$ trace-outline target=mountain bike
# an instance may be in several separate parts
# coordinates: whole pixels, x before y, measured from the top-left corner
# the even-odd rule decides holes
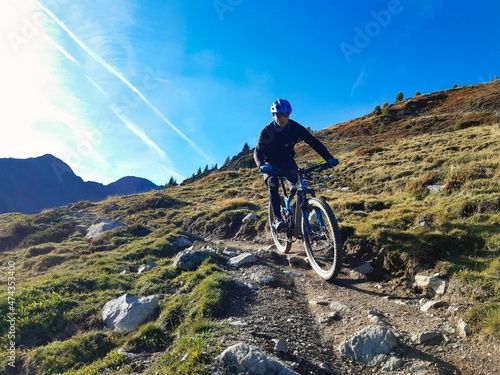
[[[312,171],[318,171],[330,168],[329,164],[320,164],[304,169],[300,168],[296,171],[298,175],[298,181],[288,194],[285,185],[285,179],[278,170],[275,174],[279,178],[281,189],[283,193],[281,200],[281,214],[287,225],[286,231],[280,232],[276,231],[272,225],[275,217],[270,203],[268,215],[272,238],[279,252],[288,253],[292,246],[292,242],[298,239],[303,241],[309,262],[314,271],[324,280],[334,279],[340,271],[344,255],[339,227],[335,216],[331,208],[325,200],[317,198],[314,190],[307,185],[306,178],[310,178]]]

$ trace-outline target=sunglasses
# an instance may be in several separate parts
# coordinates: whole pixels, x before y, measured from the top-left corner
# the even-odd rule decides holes
[[[289,117],[290,113],[274,113],[273,115],[277,117],[278,118],[285,117]]]

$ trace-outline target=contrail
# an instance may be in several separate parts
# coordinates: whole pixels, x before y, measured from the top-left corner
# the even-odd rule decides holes
[[[172,163],[164,151],[152,140],[145,134],[145,132],[127,118],[119,113],[118,111],[113,110],[114,113],[127,127],[130,130],[146,144],[163,158],[169,163]]]
[[[190,139],[167,118],[146,98],[142,92],[138,89],[121,73],[116,69],[110,65],[88,47],[56,16],[48,9],[37,0],[36,2],[40,8],[46,12],[48,16],[54,20],[71,38],[101,66],[115,76],[121,81],[130,89],[162,120],[193,148],[198,153],[211,163],[214,161]]]
[[[67,59],[71,61],[77,65],[79,65],[79,64],[75,58],[70,54],[58,43],[52,38],[47,35],[44,35],[44,37],[48,44],[52,45],[55,48],[63,54]]]
[[[148,137],[140,128],[126,117],[122,115],[117,111],[113,110],[115,114],[127,127],[131,131],[160,156],[163,160],[165,162],[171,166],[172,162],[163,150],[157,146],[155,142]],[[160,167],[164,169],[169,174],[178,178],[184,179],[181,175],[174,170],[170,169],[159,163],[157,163]]]

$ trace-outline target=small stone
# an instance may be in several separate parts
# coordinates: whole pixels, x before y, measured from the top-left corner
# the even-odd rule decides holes
[[[271,340],[275,343],[274,349],[275,350],[273,351],[286,353],[287,351],[286,343],[284,339],[280,338],[281,339],[275,339]]]
[[[442,306],[444,304],[440,301],[430,301],[421,306],[420,310],[423,312],[427,312],[431,309],[434,309]]]

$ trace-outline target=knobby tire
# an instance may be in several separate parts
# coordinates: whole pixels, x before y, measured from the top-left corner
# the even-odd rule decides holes
[[[270,203],[269,206],[268,217],[269,225],[272,237],[278,251],[283,253],[287,253],[291,250],[292,244],[292,237],[291,233],[287,232],[280,233],[275,230],[272,225],[275,217]],[[281,206],[284,206],[284,201],[282,197]],[[284,217],[285,221],[289,221],[287,217]]]
[[[343,260],[343,253],[341,236],[337,221],[333,212],[329,205],[325,202],[317,198],[309,198],[307,201],[307,216],[302,218],[302,231],[304,238],[305,249],[311,266],[316,273],[324,280],[332,280],[338,275],[341,269]],[[316,214],[320,214],[324,225],[320,227]],[[307,224],[309,222],[309,231]]]

